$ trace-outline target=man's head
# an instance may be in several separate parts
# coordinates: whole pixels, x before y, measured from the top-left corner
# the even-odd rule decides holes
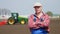
[[[36,3],[35,2],[34,7],[36,13],[40,13],[42,10],[42,4],[38,3]]]

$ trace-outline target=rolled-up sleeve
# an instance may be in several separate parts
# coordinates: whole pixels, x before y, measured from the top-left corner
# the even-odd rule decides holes
[[[45,18],[44,22],[44,26],[49,26],[50,20],[49,16],[47,15]]]

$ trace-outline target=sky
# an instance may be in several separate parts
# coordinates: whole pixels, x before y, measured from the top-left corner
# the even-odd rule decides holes
[[[2,9],[6,8],[5,9],[11,10],[11,12],[17,12],[21,15],[22,15],[26,16],[24,15],[28,16],[34,13],[34,8],[33,7],[36,2],[40,2],[43,6],[43,12],[51,11],[52,12],[55,14],[60,14],[60,3],[59,5],[60,1],[60,0],[0,0],[0,8]]]

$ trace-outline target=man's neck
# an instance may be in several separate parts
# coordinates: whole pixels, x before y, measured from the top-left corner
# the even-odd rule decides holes
[[[42,16],[42,12],[39,13],[35,15],[38,17],[39,18]]]
[[[43,12],[38,12],[40,13],[36,13],[34,14],[39,15]]]

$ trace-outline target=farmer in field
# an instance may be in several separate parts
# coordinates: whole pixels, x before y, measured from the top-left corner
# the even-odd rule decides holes
[[[49,26],[50,20],[48,15],[44,13],[43,14],[42,8],[42,4],[38,3],[35,3],[33,7],[35,10],[35,14],[30,15],[28,21],[28,26],[30,30],[31,34],[48,34],[49,32]]]

